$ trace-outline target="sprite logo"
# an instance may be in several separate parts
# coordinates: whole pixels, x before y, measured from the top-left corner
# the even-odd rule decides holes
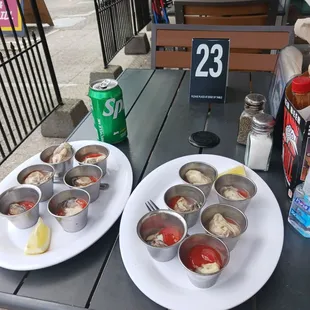
[[[103,112],[102,111],[103,116],[112,116],[113,114],[113,119],[117,119],[119,113],[121,113],[124,108],[123,100],[121,99],[116,101],[116,99],[115,98],[111,98],[106,101],[105,104]]]

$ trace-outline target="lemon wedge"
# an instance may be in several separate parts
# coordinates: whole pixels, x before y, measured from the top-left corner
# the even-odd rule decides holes
[[[244,166],[242,165],[235,167],[228,170],[218,175],[218,177],[219,177],[226,174],[235,174],[243,176],[246,176],[246,172]]]
[[[51,230],[43,221],[40,217],[35,227],[30,236],[27,244],[23,252],[27,255],[34,255],[41,254],[47,251],[49,247],[51,239]]]

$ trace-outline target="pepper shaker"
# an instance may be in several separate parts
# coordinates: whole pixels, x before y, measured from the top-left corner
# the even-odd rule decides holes
[[[262,114],[254,115],[251,130],[248,136],[245,154],[245,164],[250,168],[255,170],[259,170],[268,171],[270,161],[273,142],[273,132],[275,124],[275,120],[270,114],[260,113]]]
[[[242,113],[240,117],[239,124],[237,140],[238,143],[243,144],[245,145],[247,142],[247,138],[249,133],[251,129],[252,119],[256,114],[263,113],[264,106],[266,102],[266,98],[263,95],[255,93],[251,93],[246,96],[245,99],[244,111]]]

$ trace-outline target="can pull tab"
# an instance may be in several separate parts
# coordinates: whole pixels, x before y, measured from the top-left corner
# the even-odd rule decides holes
[[[111,79],[105,79],[99,84],[99,88],[102,89],[104,89],[108,87],[111,82]]]

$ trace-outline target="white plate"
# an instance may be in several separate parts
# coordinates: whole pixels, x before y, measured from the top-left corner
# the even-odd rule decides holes
[[[192,155],[173,160],[161,166],[148,175],[139,185],[132,194],[127,203],[123,213],[120,228],[120,248],[123,261],[128,273],[133,281],[142,292],[155,302],[166,308],[176,310],[200,309],[217,310],[229,309],[242,303],[255,294],[266,282],[274,271],[280,256],[283,244],[284,232],[282,216],[276,199],[269,187],[256,173],[247,168],[246,173],[256,184],[258,189],[257,194],[251,202],[246,212],[248,219],[248,229],[240,239],[236,247],[231,253],[231,258],[229,264],[223,272],[215,286],[205,290],[194,287],[187,277],[185,271],[179,262],[177,257],[166,263],[159,263],[152,259],[144,246],[137,236],[136,231],[136,224],[142,216],[147,213],[145,202],[151,199],[156,203],[159,208],[166,208],[163,198],[165,191],[171,186],[182,182],[178,174],[179,169],[183,164],[193,161],[203,161],[216,167],[219,173],[241,164],[240,163],[224,157],[212,155]],[[207,200],[208,205],[219,202],[213,188]],[[203,231],[198,222],[189,232],[191,234]]]
[[[0,218],[0,267],[13,270],[33,270],[48,267],[57,264],[73,257],[86,249],[94,243],[108,231],[118,218],[123,210],[132,188],[133,179],[131,166],[127,158],[122,152],[112,145],[96,141],[75,141],[70,143],[75,150],[87,145],[94,144],[103,145],[109,149],[110,153],[107,163],[107,172],[102,181],[110,184],[109,189],[101,191],[99,198],[89,206],[88,222],[85,228],[78,232],[74,233],[68,233],[64,231],[60,225],[47,211],[47,202],[40,203],[40,215],[44,221],[52,230],[52,236],[50,248],[45,254],[30,256],[24,255],[23,251],[33,227],[28,229],[22,230],[16,228],[4,218]],[[34,164],[41,163],[38,153],[26,161],[10,173],[0,184],[0,193],[8,188],[17,185],[16,177],[21,170],[26,167]],[[68,188],[64,185],[60,184],[54,184],[54,194]],[[74,165],[78,165],[75,161]]]

